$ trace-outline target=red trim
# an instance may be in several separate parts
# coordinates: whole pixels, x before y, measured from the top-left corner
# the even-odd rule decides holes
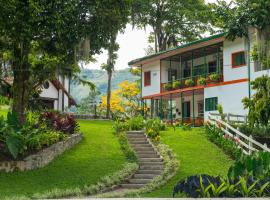
[[[231,64],[232,68],[236,68],[246,66],[248,65],[246,63],[244,64],[240,65],[236,65],[234,62],[235,59],[234,59],[237,54],[244,53],[245,56],[245,52],[243,49],[242,51],[234,52],[231,54]],[[246,62],[246,58],[245,57],[245,62]]]
[[[162,82],[161,84],[162,76],[162,61],[160,59],[160,93],[162,90]]]
[[[223,82],[209,84],[205,86],[198,86],[186,88],[172,91],[156,94],[143,97],[143,99],[150,99],[155,97],[164,96],[170,94],[179,93],[189,91],[201,89],[212,87],[221,86],[226,85],[239,83],[246,82],[249,80],[246,78],[243,79],[240,79],[234,80]]]

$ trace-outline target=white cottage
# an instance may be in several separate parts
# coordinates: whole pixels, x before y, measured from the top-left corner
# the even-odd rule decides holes
[[[217,112],[217,105],[221,104],[225,113],[241,114],[242,115],[247,114],[247,110],[243,109],[242,99],[251,95],[250,81],[263,74],[269,74],[269,70],[262,70],[259,64],[252,61],[249,55],[250,49],[255,41],[256,35],[254,30],[249,40],[242,38],[238,38],[233,41],[226,40],[224,33],[215,35],[165,51],[131,61],[129,65],[133,67],[140,67],[142,71],[141,77],[142,83],[142,92],[141,94],[144,105],[148,107],[147,115],[150,117],[159,117],[165,120],[180,120],[187,123],[193,123],[200,126],[206,118],[209,112]]]
[[[61,111],[66,111],[64,110],[72,105],[76,105],[75,101],[70,94],[70,77],[62,75],[58,75],[56,79],[48,81],[43,84],[42,91],[40,95],[40,98],[44,104],[47,108],[56,110]]]

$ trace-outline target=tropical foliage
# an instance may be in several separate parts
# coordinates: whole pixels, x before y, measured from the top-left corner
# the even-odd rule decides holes
[[[2,159],[20,159],[29,154],[36,151],[49,146],[65,138],[70,134],[74,133],[78,130],[78,126],[76,122],[72,116],[63,116],[63,117],[56,113],[52,112],[45,112],[40,117],[38,113],[33,113],[29,112],[27,116],[26,123],[20,126],[19,120],[16,114],[8,112],[6,121],[2,116],[0,119],[0,151],[3,156]]]

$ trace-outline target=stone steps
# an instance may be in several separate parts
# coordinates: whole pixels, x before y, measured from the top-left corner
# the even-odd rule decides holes
[[[137,189],[141,188],[146,184],[150,182],[153,178],[161,174],[163,169],[163,161],[162,159],[149,142],[146,136],[143,131],[138,131],[134,132],[132,131],[128,131],[127,134],[128,140],[131,146],[135,151],[138,157],[139,163],[139,169],[127,182],[122,184],[121,187],[125,189]]]

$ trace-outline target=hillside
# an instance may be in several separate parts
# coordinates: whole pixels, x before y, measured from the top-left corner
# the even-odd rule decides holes
[[[80,75],[83,79],[93,82],[96,86],[98,91],[100,91],[102,95],[106,94],[107,88],[107,75],[106,71],[102,70],[92,69],[82,69]],[[132,75],[129,71],[129,69],[124,69],[122,70],[117,70],[113,73],[112,82],[112,91],[118,88],[118,84],[124,81],[125,80],[132,82],[138,79],[139,77]],[[89,92],[89,88],[87,86],[79,85],[75,85],[73,82],[71,85],[71,94],[75,99],[78,104],[82,98],[87,97]]]

